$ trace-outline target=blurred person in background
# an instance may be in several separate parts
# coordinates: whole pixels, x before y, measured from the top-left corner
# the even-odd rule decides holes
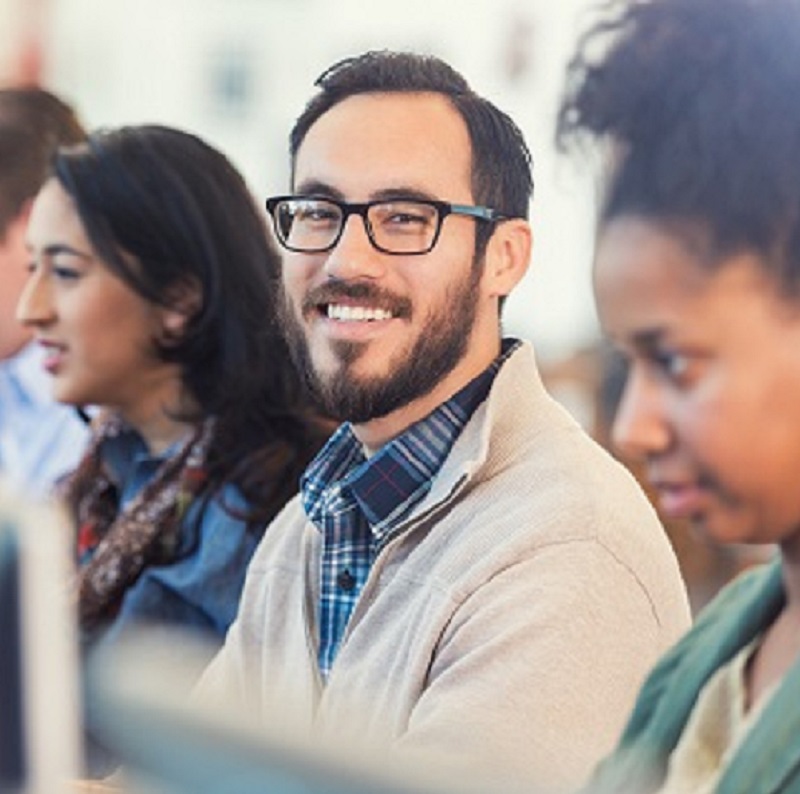
[[[82,462],[60,487],[76,523],[78,614],[85,654],[110,645],[129,625],[145,623],[170,629],[178,626],[221,641],[236,612],[247,564],[266,525],[297,490],[300,473],[323,439],[319,425],[303,413],[304,399],[286,348],[276,329],[274,297],[278,261],[261,215],[239,173],[222,154],[189,133],[158,126],[139,126],[95,134],[84,144],[58,151],[52,174],[33,202],[27,236],[31,272],[19,302],[18,315],[44,350],[55,398],[68,405],[98,405],[91,444]]]
[[[629,472],[610,458],[542,388],[531,343],[501,337],[500,305],[527,271],[532,246],[528,215],[532,184],[530,155],[517,125],[440,59],[408,53],[372,52],[343,61],[326,72],[291,133],[292,193],[266,201],[282,246],[283,320],[294,355],[324,413],[344,422],[303,475],[302,492],[270,527],[251,565],[237,621],[203,682],[203,695],[256,711],[259,720],[337,737],[367,755],[372,741],[408,770],[429,768],[496,791],[532,778],[555,788],[578,783],[616,739],[646,670],[689,624],[686,596],[674,555],[649,503]]]
[[[58,145],[78,143],[86,136],[72,108],[51,93],[39,88],[0,88],[0,470],[11,483],[38,497],[46,496],[57,479],[76,465],[87,443],[89,429],[74,409],[57,404],[52,398],[50,380],[42,368],[42,350],[30,343],[31,331],[16,320],[15,309],[25,281],[30,257],[25,245],[25,234],[32,200],[47,176],[50,161]]]
[[[583,41],[573,62],[558,133],[563,146],[593,138],[603,144],[610,157],[610,177],[600,220],[593,278],[599,316],[606,334],[627,358],[629,368],[612,436],[624,455],[640,460],[665,515],[688,520],[721,543],[778,546],[774,559],[739,576],[701,613],[694,628],[659,662],[646,682],[617,749],[599,768],[589,788],[592,792],[723,792],[748,794],[800,791],[800,388],[800,103],[800,3],[795,0],[657,0],[614,5],[615,15],[602,19]]]

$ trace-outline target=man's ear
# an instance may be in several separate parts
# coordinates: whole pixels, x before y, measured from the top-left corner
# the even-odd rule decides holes
[[[183,278],[171,286],[168,290],[165,304],[160,310],[164,341],[180,339],[183,335],[186,327],[192,318],[199,310],[202,304],[202,292],[199,284],[195,278]]]
[[[504,297],[510,293],[527,272],[530,262],[532,247],[532,230],[527,220],[515,218],[500,222],[488,243],[485,255],[484,280],[489,294],[493,297]]]

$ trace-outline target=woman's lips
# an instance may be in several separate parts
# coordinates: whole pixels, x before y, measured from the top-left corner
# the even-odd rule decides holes
[[[65,348],[61,345],[52,342],[40,341],[39,343],[44,350],[44,355],[42,364],[44,369],[51,375],[55,375],[60,369],[63,363]]]
[[[654,483],[654,488],[656,492],[660,509],[666,515],[671,518],[687,518],[702,512],[707,502],[707,490],[695,483],[665,483]]]

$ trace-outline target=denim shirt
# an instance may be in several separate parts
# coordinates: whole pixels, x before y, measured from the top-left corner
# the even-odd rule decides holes
[[[104,659],[103,650],[116,644],[127,630],[144,624],[150,631],[173,632],[175,641],[170,641],[170,662],[178,661],[182,655],[181,635],[174,630],[201,635],[206,644],[209,660],[222,641],[237,612],[247,567],[263,532],[247,531],[245,522],[229,514],[223,504],[239,510],[247,505],[238,488],[228,484],[219,496],[206,503],[197,499],[190,505],[183,519],[176,558],[167,565],[148,565],[124,594],[120,608],[113,622],[89,638],[84,647],[84,674],[91,678],[93,669]],[[118,484],[121,506],[127,505],[156,474],[161,463],[175,451],[174,446],[155,456],[151,455],[141,437],[132,430],[106,440],[101,453],[112,478]],[[89,697],[84,701],[86,734],[86,769],[90,777],[102,777],[112,772],[120,762],[105,747],[102,729],[94,712],[96,703]],[[186,648],[186,659],[196,662],[197,647]],[[194,682],[186,680],[187,688]]]
[[[148,565],[125,593],[115,620],[97,641],[104,643],[111,641],[129,626],[142,621],[153,624],[175,626],[199,631],[220,644],[237,611],[247,566],[262,534],[247,530],[245,522],[229,514],[222,504],[241,509],[246,503],[237,488],[228,484],[220,495],[204,505],[197,499],[189,508],[183,520],[176,558],[167,565]],[[121,505],[126,506],[155,475],[163,460],[175,451],[173,447],[156,456],[151,455],[139,434],[128,432],[107,440],[103,448],[103,456],[112,477],[119,485]]]

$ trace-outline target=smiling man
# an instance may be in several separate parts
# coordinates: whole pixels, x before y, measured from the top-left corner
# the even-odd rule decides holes
[[[529,779],[554,787],[578,784],[615,740],[646,669],[688,624],[687,600],[674,555],[652,510],[632,477],[593,442],[542,389],[531,344],[500,336],[500,305],[527,271],[532,235],[526,218],[532,187],[529,152],[515,124],[438,58],[379,51],[347,60],[329,69],[291,134],[292,193],[267,200],[283,259],[284,322],[294,355],[325,413],[344,422],[303,476],[300,495],[270,527],[251,566],[237,621],[205,681],[206,692],[254,706],[266,724],[293,723],[355,741],[364,752],[372,739],[396,753],[476,782],[488,774],[495,790]]]

